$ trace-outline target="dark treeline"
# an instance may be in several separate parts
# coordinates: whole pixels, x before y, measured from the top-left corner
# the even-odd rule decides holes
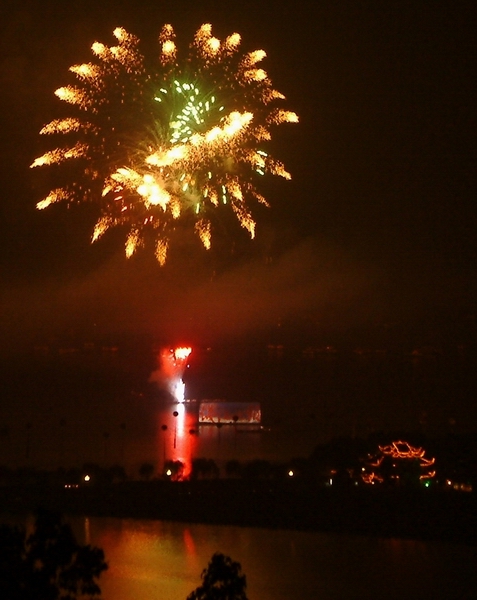
[[[116,464],[105,466],[92,462],[86,463],[81,467],[61,468],[48,470],[27,466],[15,468],[0,464],[0,486],[45,485],[72,487],[80,485],[114,484],[137,480],[142,481],[166,480],[173,481],[214,479],[275,480],[294,478],[329,485],[364,485],[363,471],[369,471],[379,456],[381,449],[397,443],[401,443],[401,454],[396,459],[397,474],[406,470],[414,472],[415,478],[407,477],[404,482],[397,477],[382,472],[383,484],[398,486],[428,483],[427,487],[457,489],[457,484],[469,490],[477,488],[477,434],[449,435],[437,438],[428,437],[420,432],[374,432],[366,438],[346,436],[336,437],[325,443],[317,445],[309,456],[293,458],[286,462],[273,462],[263,459],[244,461],[232,459],[219,466],[213,458],[197,457],[192,460],[190,471],[186,475],[185,465],[178,461],[167,460],[158,467],[149,461],[141,463],[134,473],[127,473],[124,465]],[[407,452],[403,452],[405,444]]]
[[[476,459],[476,436],[449,436],[444,439],[427,440],[421,435],[396,434],[376,434],[365,440],[356,438],[339,438],[318,446],[309,457],[292,459],[288,464],[275,464],[265,460],[244,461],[230,460],[221,471],[212,459],[198,458],[193,461],[191,475],[185,480],[180,462],[165,462],[163,471],[156,472],[153,464],[143,463],[134,478],[128,477],[121,465],[105,468],[88,463],[81,469],[60,469],[48,472],[31,469],[2,469],[0,473],[0,502],[6,512],[27,513],[39,506],[69,514],[141,518],[263,527],[346,532],[417,539],[439,539],[470,543],[477,543]]]

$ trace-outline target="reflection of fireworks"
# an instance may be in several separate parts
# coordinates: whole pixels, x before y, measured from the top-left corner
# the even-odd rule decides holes
[[[150,380],[155,381],[166,388],[169,393],[179,402],[184,402],[185,396],[185,385],[181,378],[187,365],[188,358],[192,350],[190,347],[179,347],[174,349],[162,348],[160,356],[160,368],[152,374]]]
[[[178,63],[174,30],[165,24],[160,35],[161,53],[157,66],[150,68],[138,48],[139,40],[119,27],[114,32],[118,45],[109,47],[97,42],[91,47],[96,61],[70,67],[80,84],[57,89],[56,96],[86,113],[87,118],[65,118],[52,121],[41,130],[41,134],[63,134],[70,143],[43,154],[31,166],[71,164],[81,165],[86,186],[68,183],[51,191],[37,206],[40,210],[60,200],[100,198],[101,215],[94,228],[92,240],[97,240],[113,225],[126,225],[129,231],[126,241],[126,255],[130,256],[144,243],[147,230],[153,232],[156,257],[162,265],[166,259],[170,232],[178,219],[192,219],[195,231],[206,249],[211,246],[212,218],[221,205],[229,205],[241,225],[254,237],[255,223],[247,204],[249,197],[267,205],[253,184],[255,177],[269,173],[291,178],[283,165],[264,150],[265,144],[271,138],[270,127],[285,122],[298,122],[295,113],[274,107],[274,101],[285,97],[274,89],[265,71],[256,65],[266,56],[262,49],[239,55],[240,34],[234,33],[222,41],[212,36],[210,24],[205,24],[197,31],[187,59]]]

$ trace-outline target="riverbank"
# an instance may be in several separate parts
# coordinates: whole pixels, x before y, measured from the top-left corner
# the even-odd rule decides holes
[[[141,481],[64,488],[48,485],[6,487],[0,488],[0,503],[3,512],[19,513],[32,512],[39,506],[66,514],[164,520],[183,522],[315,531],[340,532],[390,538],[449,541],[477,545],[477,502],[474,494],[414,489],[327,488],[307,481],[290,480],[285,482],[229,480],[218,479],[186,482],[154,481],[147,482]]]

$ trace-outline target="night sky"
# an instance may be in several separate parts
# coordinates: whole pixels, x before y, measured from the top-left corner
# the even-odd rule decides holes
[[[24,460],[26,434],[32,449],[43,447],[54,464],[64,440],[71,440],[70,459],[80,438],[96,460],[106,453],[106,442],[120,449],[121,423],[141,453],[155,435],[155,400],[141,395],[156,364],[150,350],[123,349],[123,340],[138,336],[169,343],[187,342],[197,346],[186,382],[190,396],[261,400],[265,423],[272,426],[278,447],[322,440],[337,434],[365,434],[378,429],[423,427],[442,434],[454,422],[458,431],[475,429],[475,352],[465,353],[475,342],[476,256],[476,10],[474,2],[376,1],[321,2],[244,0],[236,3],[176,1],[3,0],[0,10],[0,387],[0,445],[8,446],[13,461]],[[272,207],[256,209],[257,235],[253,242],[235,221],[218,233],[209,253],[193,238],[176,239],[166,266],[160,267],[150,252],[139,250],[129,261],[124,256],[125,231],[111,231],[95,244],[89,244],[99,208],[93,204],[57,205],[38,212],[34,205],[44,197],[39,172],[28,167],[44,150],[40,127],[58,117],[65,105],[54,96],[54,90],[73,81],[68,67],[90,60],[93,41],[113,44],[112,30],[119,25],[139,37],[145,54],[156,52],[159,30],[168,21],[176,29],[179,49],[185,49],[201,23],[212,22],[214,34],[221,39],[237,30],[242,36],[242,51],[262,48],[268,53],[263,65],[276,88],[285,94],[284,108],[298,112],[301,123],[280,125],[273,132],[272,152],[292,174],[291,182],[277,177],[264,178],[262,190]],[[83,343],[120,345],[119,357],[51,358],[60,347],[84,348]],[[304,347],[342,343],[350,352],[325,361],[303,362]],[[297,353],[271,363],[266,356],[267,344],[292,343]],[[444,351],[433,362],[416,362],[409,356],[413,348],[424,346]],[[390,351],[370,359],[353,353],[354,347],[382,348]],[[51,355],[25,361],[35,347],[53,349]]]
[[[474,2],[294,1],[254,2],[118,1],[3,0],[0,9],[0,308],[2,405],[0,412],[0,443],[7,441],[10,429],[20,456],[24,449],[25,424],[32,423],[32,447],[53,439],[50,453],[55,457],[67,423],[68,436],[92,437],[85,445],[103,453],[104,431],[111,431],[111,444],[118,443],[121,422],[128,423],[128,434],[141,441],[155,408],[130,391],[146,386],[149,372],[155,368],[152,355],[123,356],[113,365],[61,363],[60,373],[51,361],[10,363],[36,346],[77,346],[92,340],[119,345],[131,334],[169,342],[189,342],[203,348],[221,343],[229,349],[260,333],[260,343],[282,343],[285,330],[299,351],[308,345],[347,343],[348,349],[363,346],[411,349],[428,345],[452,353],[452,367],[442,358],[429,365],[391,359],[386,363],[343,357],[332,363],[255,364],[218,352],[218,360],[207,367],[204,351],[191,364],[189,384],[196,397],[235,397],[262,401],[267,422],[285,423],[303,439],[305,423],[311,442],[339,433],[365,433],[381,427],[413,427],[433,422],[441,433],[454,421],[461,430],[475,428],[475,361],[459,362],[459,352],[475,343],[477,226],[476,195],[476,10]],[[298,112],[300,124],[284,124],[274,130],[272,152],[292,174],[292,181],[270,176],[260,188],[272,206],[256,210],[257,236],[252,242],[236,222],[219,232],[209,253],[187,236],[174,242],[167,264],[161,268],[150,253],[140,250],[128,261],[124,255],[124,231],[111,231],[95,244],[88,243],[99,212],[95,204],[59,205],[38,212],[34,205],[44,197],[39,172],[28,167],[45,150],[39,128],[58,116],[65,105],[54,96],[54,90],[73,81],[68,67],[90,60],[93,41],[113,44],[112,30],[119,25],[139,37],[145,54],[155,53],[161,25],[169,22],[175,29],[180,50],[186,48],[201,23],[210,22],[219,39],[237,31],[242,35],[242,51],[262,48],[268,53],[263,65],[276,88],[285,94],[284,108]]]
[[[96,328],[104,332],[161,332],[166,336],[227,336],[245,333],[285,320],[310,320],[318,326],[344,328],[390,323],[437,323],[468,319],[475,311],[476,208],[475,31],[475,3],[377,2],[214,2],[67,2],[3,2],[0,17],[0,154],[1,200],[0,306],[5,350],[33,339]],[[265,49],[268,55],[264,65],[276,88],[286,95],[285,107],[300,114],[300,125],[283,125],[274,131],[273,154],[284,162],[293,177],[291,182],[271,177],[261,187],[272,207],[257,211],[257,238],[252,243],[237,225],[220,233],[210,253],[188,240],[173,247],[168,265],[161,269],[145,251],[126,261],[123,251],[124,232],[111,232],[95,245],[88,244],[97,214],[95,205],[55,206],[41,212],[34,209],[41,196],[37,172],[28,167],[43,150],[38,130],[58,115],[62,104],[52,92],[70,81],[68,66],[89,60],[92,41],[113,42],[112,31],[119,24],[142,39],[145,53],[153,50],[162,24],[171,22],[184,49],[201,23],[211,22],[219,38],[238,30],[244,50]]]

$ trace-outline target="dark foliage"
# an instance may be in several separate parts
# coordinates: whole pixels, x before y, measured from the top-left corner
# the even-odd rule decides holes
[[[241,564],[220,553],[214,553],[208,566],[202,573],[202,585],[197,588],[187,597],[187,600],[247,600],[246,589],[246,576],[241,573]]]
[[[192,468],[191,479],[195,480],[201,478],[217,478],[220,474],[219,468],[213,459],[201,458],[197,458],[192,461]]]
[[[60,515],[45,511],[38,511],[33,532],[28,537],[23,527],[4,525],[0,525],[0,599],[5,600],[74,600],[83,596],[94,597],[101,593],[97,582],[102,572],[107,569],[102,550],[88,545],[82,546],[77,543],[70,526],[62,522]]]
[[[139,469],[139,474],[142,479],[149,480],[152,476],[154,472],[154,465],[150,463],[146,462],[145,462],[143,463],[142,463]]]

